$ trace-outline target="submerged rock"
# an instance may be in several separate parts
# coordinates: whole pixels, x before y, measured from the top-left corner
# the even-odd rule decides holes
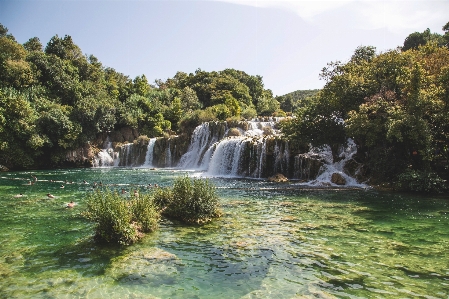
[[[170,284],[176,283],[178,268],[182,262],[173,254],[158,248],[149,248],[131,252],[115,259],[107,271],[107,275],[122,283],[133,284],[153,284],[157,285],[161,283]]]

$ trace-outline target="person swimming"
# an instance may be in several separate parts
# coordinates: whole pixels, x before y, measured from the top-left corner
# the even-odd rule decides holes
[[[23,197],[23,194],[21,193],[16,195],[13,197],[18,198]]]
[[[48,198],[53,198],[51,199],[55,198],[55,196],[49,193],[47,195]]]
[[[69,208],[73,208],[75,205],[76,204],[72,201],[70,201],[67,205],[66,207]]]

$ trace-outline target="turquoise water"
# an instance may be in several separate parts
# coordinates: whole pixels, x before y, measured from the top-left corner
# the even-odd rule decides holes
[[[163,219],[157,232],[147,235],[140,243],[127,247],[97,245],[92,241],[93,225],[80,216],[85,207],[85,195],[92,191],[93,182],[101,183],[111,188],[150,192],[146,184],[171,185],[174,179],[187,173],[173,170],[152,170],[141,168],[106,168],[2,173],[0,179],[0,298],[449,298],[449,202],[447,198],[431,196],[415,196],[363,190],[333,189],[307,189],[291,184],[276,184],[257,180],[235,179],[211,179],[218,189],[224,214],[222,218],[204,226],[190,226]],[[76,203],[75,208],[68,210],[65,206],[70,200]],[[33,174],[39,179],[34,185],[28,185]],[[54,194],[55,198],[47,198],[46,193]],[[14,197],[21,192],[23,197]]]

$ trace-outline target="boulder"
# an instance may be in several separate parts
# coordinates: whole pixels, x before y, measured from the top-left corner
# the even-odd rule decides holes
[[[237,136],[241,136],[241,133],[239,129],[237,128],[232,128],[228,130],[227,135],[228,137]]]
[[[346,179],[339,173],[333,173],[331,177],[331,182],[334,184],[341,185],[345,185],[346,183]]]
[[[268,178],[269,181],[272,182],[288,182],[288,179],[282,174],[278,173]]]

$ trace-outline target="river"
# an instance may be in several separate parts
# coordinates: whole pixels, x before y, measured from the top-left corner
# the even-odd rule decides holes
[[[197,177],[198,173],[167,169],[131,168],[112,167],[107,168],[77,169],[0,173],[0,298],[449,298],[449,201],[446,197],[409,195],[376,191],[362,188],[316,188],[295,183],[284,184],[255,179],[209,178],[216,187],[221,201],[223,217],[203,226],[190,226],[162,218],[159,230],[147,235],[140,243],[127,247],[95,244],[92,240],[93,226],[79,214],[85,209],[85,196],[93,190],[93,182],[115,190],[123,188],[129,191],[152,192],[148,185],[171,186],[175,178],[186,175]],[[72,209],[64,208],[71,200],[77,205]],[[55,198],[47,198],[48,193],[53,194]]]

